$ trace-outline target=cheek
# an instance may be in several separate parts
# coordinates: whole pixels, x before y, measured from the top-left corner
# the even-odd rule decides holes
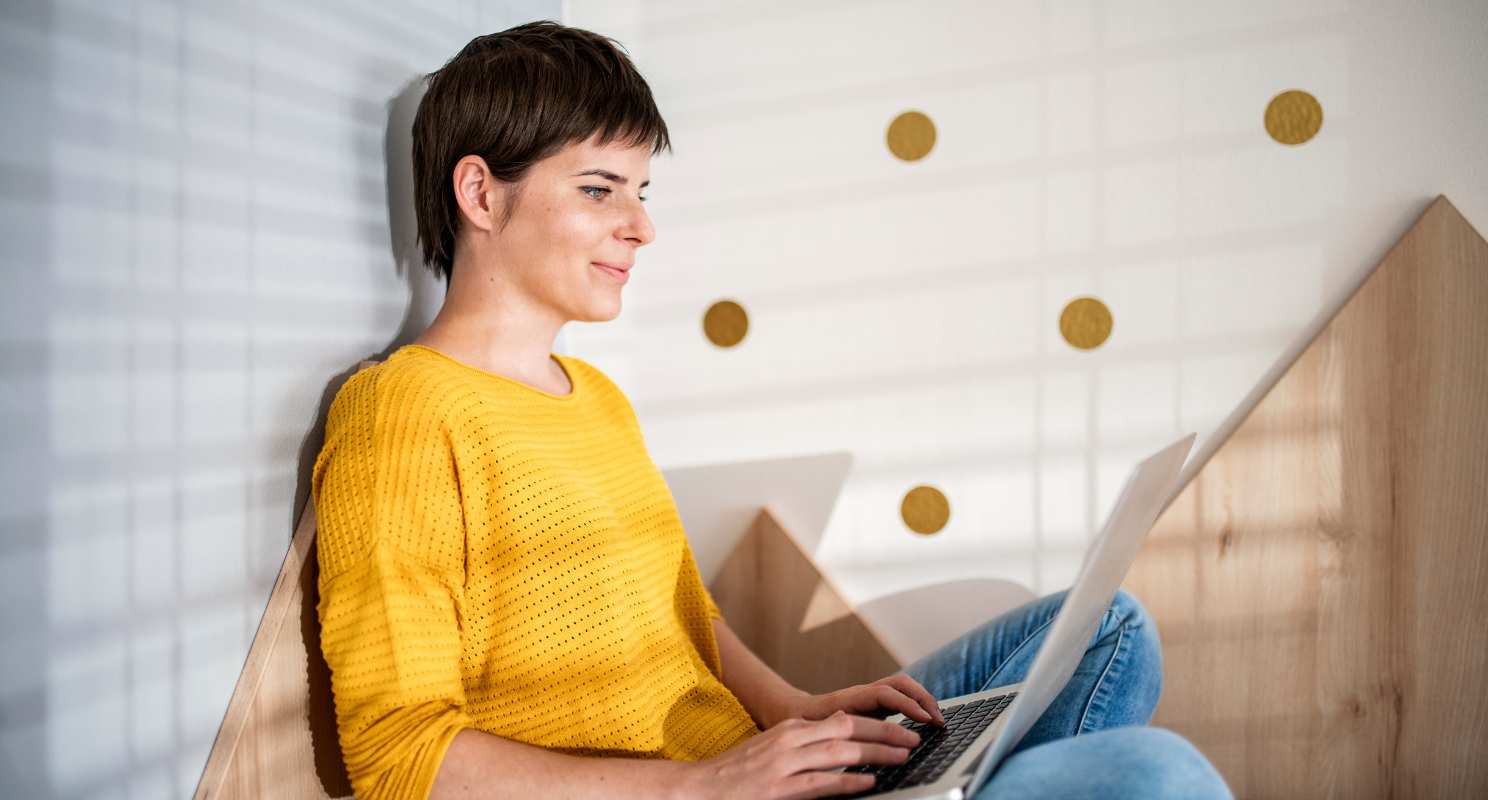
[[[554,224],[550,234],[550,240],[559,246],[567,255],[587,261],[614,255],[613,250],[605,245],[615,226],[607,215],[598,211],[581,209],[576,210],[557,211],[551,218]]]

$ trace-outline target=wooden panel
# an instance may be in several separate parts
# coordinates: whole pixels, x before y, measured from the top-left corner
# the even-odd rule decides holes
[[[274,590],[196,792],[196,798],[350,798],[351,790],[339,749],[328,668],[321,654],[316,606],[315,511],[313,503],[308,503],[276,582]]]
[[[1411,797],[1488,796],[1488,482],[1488,245],[1444,197],[1439,197],[1159,518],[1126,583],[1156,616],[1164,643],[1165,689],[1154,722],[1185,734],[1213,760],[1239,797]]]
[[[708,587],[730,627],[749,648],[790,683],[814,694],[883,678],[901,668],[902,664],[886,647],[882,638],[868,626],[768,510],[762,510]]]

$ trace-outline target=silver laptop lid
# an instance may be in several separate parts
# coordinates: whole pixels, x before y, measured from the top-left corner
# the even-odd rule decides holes
[[[1100,534],[1087,549],[1081,569],[1054,620],[1014,702],[1008,707],[1001,731],[979,760],[978,770],[966,789],[966,796],[974,796],[991,774],[995,766],[1012,750],[1062,690],[1077,667],[1137,553],[1139,546],[1166,502],[1173,495],[1181,468],[1197,435],[1192,432],[1140,462],[1131,472]]]

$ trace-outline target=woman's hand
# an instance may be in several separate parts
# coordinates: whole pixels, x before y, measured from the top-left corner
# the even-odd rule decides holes
[[[820,695],[801,694],[787,704],[785,716],[814,720],[823,719],[840,710],[852,714],[872,714],[886,708],[890,714],[901,713],[910,719],[942,725],[945,721],[933,696],[922,685],[902,671],[869,684],[857,685]]]
[[[674,798],[720,800],[800,800],[862,791],[874,785],[874,775],[859,773],[835,772],[835,768],[860,764],[902,764],[921,737],[897,724],[838,711],[821,720],[785,719],[714,757],[695,762],[679,762],[683,767]]]

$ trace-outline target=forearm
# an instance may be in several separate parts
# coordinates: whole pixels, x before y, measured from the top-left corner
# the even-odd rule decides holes
[[[788,682],[755,655],[722,619],[714,618],[713,623],[723,668],[722,682],[738,698],[761,729],[766,729],[783,719],[793,715],[792,707],[809,695]]]
[[[684,771],[691,765],[687,762],[653,759],[606,758],[573,756],[467,728],[458,733],[451,742],[441,763],[429,797],[441,800],[460,798],[552,797],[561,798],[669,798],[678,796]]]

